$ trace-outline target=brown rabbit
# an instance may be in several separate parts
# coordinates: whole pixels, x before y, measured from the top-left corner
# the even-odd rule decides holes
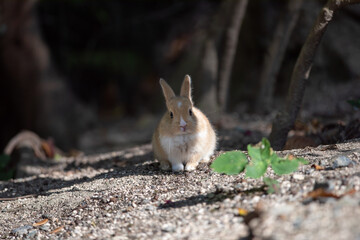
[[[167,111],[162,118],[153,135],[152,144],[155,157],[160,163],[161,169],[166,170],[172,169],[172,171],[183,171],[185,166],[185,171],[190,171],[195,170],[199,162],[208,162],[216,147],[216,134],[208,119],[200,110],[193,106],[191,95],[191,80],[189,75],[186,75],[182,84],[180,96],[175,96],[174,92],[171,87],[167,84],[165,80],[160,79],[160,83],[166,101]]]

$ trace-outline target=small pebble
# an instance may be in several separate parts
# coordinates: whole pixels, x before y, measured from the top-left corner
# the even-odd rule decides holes
[[[12,230],[11,233],[18,236],[23,236],[23,235],[28,233],[29,230],[33,228],[32,226],[28,225],[24,226],[23,226]]]
[[[325,182],[315,182],[313,190],[315,190],[321,188],[327,191],[333,191],[335,189],[335,185],[336,185],[334,181],[327,181]]]
[[[254,196],[252,200],[253,203],[258,203],[260,201],[260,197],[258,196]]]
[[[330,185],[328,182],[316,182],[314,186],[314,190],[322,188],[320,189],[328,189]]]
[[[39,228],[44,231],[50,231],[50,224],[48,223],[45,224],[40,226]]]
[[[329,165],[327,164],[329,164],[327,159],[323,159],[325,160],[320,160],[319,165],[325,167]]]
[[[291,187],[291,182],[289,181],[283,181],[281,184],[281,188],[280,186],[281,192],[282,194],[286,194],[289,190]]]
[[[31,230],[27,235],[27,238],[31,238],[35,237],[36,233],[37,235],[37,230],[33,229],[35,230]]]
[[[298,180],[304,180],[305,176],[302,174],[296,173],[294,174],[293,175],[293,179]]]
[[[176,227],[170,224],[164,224],[161,229],[162,231],[167,232],[174,232],[175,228]]]
[[[352,162],[348,157],[341,155],[342,156],[338,156],[333,160],[333,164],[332,167],[334,168],[345,167],[349,166]]]
[[[152,205],[149,205],[145,207],[145,210],[149,211],[153,211],[157,208],[156,207]]]

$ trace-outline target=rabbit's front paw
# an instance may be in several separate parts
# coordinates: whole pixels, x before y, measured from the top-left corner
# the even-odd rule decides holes
[[[204,157],[201,161],[201,162],[206,163],[208,163],[210,160],[210,156],[206,156],[208,157]]]
[[[185,169],[187,171],[194,171],[196,168],[198,164],[196,163],[187,163]]]
[[[175,172],[183,171],[184,169],[184,165],[181,163],[176,163],[172,164],[172,171]]]
[[[165,163],[161,162],[160,165],[160,169],[164,171],[169,171],[171,168],[169,163]]]

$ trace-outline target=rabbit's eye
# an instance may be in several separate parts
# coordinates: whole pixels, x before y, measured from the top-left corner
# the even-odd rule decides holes
[[[173,116],[173,113],[171,111],[170,113],[170,117],[172,120]]]
[[[191,109],[189,109],[189,114],[191,117],[193,113]]]

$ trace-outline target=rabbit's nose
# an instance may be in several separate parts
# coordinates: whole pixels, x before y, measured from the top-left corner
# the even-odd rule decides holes
[[[187,124],[185,120],[184,122],[184,120],[181,116],[180,119],[180,128],[182,132],[185,132],[186,130],[186,128]]]
[[[185,120],[181,117],[180,118],[180,127],[186,127],[187,124]]]

